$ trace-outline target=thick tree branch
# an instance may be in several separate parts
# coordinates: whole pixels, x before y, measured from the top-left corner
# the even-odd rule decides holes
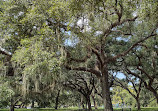
[[[76,90],[81,93],[81,94],[86,95],[82,87],[78,86],[78,84],[74,84],[72,81],[68,81],[68,82],[63,84],[64,86],[71,88],[71,89]],[[77,87],[78,86],[78,87]]]
[[[69,70],[73,70],[82,71],[89,72],[94,74],[98,77],[101,77],[101,73],[98,71],[94,69],[90,68],[82,67],[78,67],[74,68],[67,65],[65,65],[65,68]]]
[[[89,96],[92,92],[94,86],[92,85],[94,85],[93,81],[93,77],[92,76],[88,79],[83,77],[83,76],[77,73],[73,76],[75,76],[75,81],[74,79],[70,80],[69,80],[65,83],[64,84],[68,87],[78,91],[84,95],[85,97]],[[89,84],[88,81],[90,79],[91,82]],[[93,87],[90,87],[91,86]]]
[[[138,66],[137,65],[137,69],[147,76],[149,79],[153,79],[148,73]]]
[[[71,61],[76,62],[82,63],[87,61],[91,56],[91,54],[89,53],[83,58],[82,59],[72,58],[69,52],[67,52],[67,57],[70,63]]]
[[[103,64],[103,60],[101,59],[101,55],[99,53],[97,49],[91,48],[93,53],[97,56],[98,59],[101,64],[102,66]]]
[[[82,80],[85,85],[87,90],[89,90],[87,82],[85,79],[86,78],[84,78],[79,74],[77,75],[80,76],[76,78]]]
[[[127,73],[132,75],[140,79],[144,82],[145,82],[143,78],[137,74],[131,71],[127,68],[126,67],[126,71]]]

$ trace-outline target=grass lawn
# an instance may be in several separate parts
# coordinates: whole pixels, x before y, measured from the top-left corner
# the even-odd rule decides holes
[[[77,108],[62,108],[57,110],[50,108],[43,108],[39,109],[15,109],[15,111],[87,111],[85,110],[81,110],[80,108],[80,110]],[[147,108],[141,108],[141,111],[158,111],[158,107],[149,107]],[[120,108],[116,108],[118,109],[114,109],[114,111],[121,111],[123,110]],[[0,109],[0,111],[9,111],[9,109]],[[103,111],[103,109],[99,109],[97,110],[92,110],[95,111]],[[125,109],[123,111],[131,111],[129,109]],[[138,111],[136,109],[132,109],[132,111]]]

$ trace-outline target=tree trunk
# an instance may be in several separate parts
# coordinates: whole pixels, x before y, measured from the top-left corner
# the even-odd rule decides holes
[[[95,99],[95,95],[92,95],[92,97],[95,109],[97,109],[97,105]]]
[[[87,97],[86,98],[88,107],[88,111],[92,111],[91,105],[90,96],[89,96]]]
[[[110,94],[110,89],[108,79],[108,72],[105,68],[104,71],[102,73],[101,81],[102,93],[103,99],[104,111],[113,111],[111,99]]]
[[[85,109],[84,102],[83,97],[84,99],[83,95],[81,95],[81,99],[80,104],[82,105],[82,109]]]
[[[158,103],[158,95],[157,93],[156,97],[157,105]]]
[[[34,108],[34,100],[32,100],[32,103],[31,108]]]
[[[80,103],[82,104],[82,108],[85,109],[84,102]]]
[[[137,110],[141,110],[140,107],[140,103],[139,98],[136,99],[137,105]]]
[[[14,111],[14,106],[13,104],[10,108],[10,111]]]
[[[14,111],[14,102],[12,98],[11,98],[10,111]]]
[[[60,90],[58,90],[58,93],[56,98],[55,109],[59,108],[58,107],[59,100]]]

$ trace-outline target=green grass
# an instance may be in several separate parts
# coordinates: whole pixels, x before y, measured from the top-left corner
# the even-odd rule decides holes
[[[43,108],[39,109],[15,109],[15,111],[84,111],[86,110],[81,110],[80,108],[80,110],[77,108],[63,108],[56,110],[52,108]],[[141,111],[158,111],[158,107],[149,107],[147,108],[141,108]],[[121,111],[123,110],[120,108],[116,108],[118,109],[114,109],[114,111]],[[0,109],[0,111],[9,111],[9,109]],[[97,110],[92,110],[95,111],[103,111],[103,109],[99,109]],[[127,109],[125,109],[122,111],[130,111],[128,107]],[[132,109],[132,111],[138,111],[136,109]]]

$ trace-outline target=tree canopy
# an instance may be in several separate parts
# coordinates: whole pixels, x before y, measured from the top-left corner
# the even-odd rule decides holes
[[[57,83],[59,83],[73,71],[86,74],[88,78],[88,74],[94,74],[89,79],[95,78],[99,82],[105,111],[113,111],[110,88],[114,86],[114,81],[121,81],[115,77],[115,73],[121,72],[126,75],[126,80],[130,81],[127,77],[136,78],[133,84],[136,84],[138,79],[141,80],[141,84],[142,84],[158,98],[157,89],[157,65],[158,48],[157,44],[158,24],[158,2],[154,0],[96,0],[17,0],[2,0],[0,3],[0,42],[0,58],[2,58],[0,62],[0,71],[1,75],[12,76],[17,86],[22,88],[20,95],[24,95],[34,93],[41,93],[47,89],[54,88]],[[63,73],[67,71],[69,74]],[[137,86],[133,86],[135,90]],[[98,91],[95,87],[94,90]],[[90,82],[89,85],[93,85]]]

